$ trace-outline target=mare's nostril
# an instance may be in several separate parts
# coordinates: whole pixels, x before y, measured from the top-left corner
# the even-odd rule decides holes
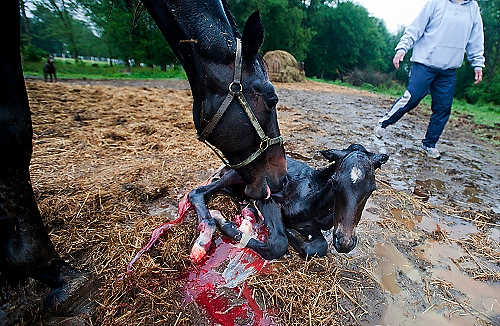
[[[268,108],[271,109],[275,107],[279,101],[277,96],[273,94],[271,96],[267,96],[265,101]]]
[[[285,175],[281,178],[280,185],[282,188],[286,186],[287,185],[289,180],[288,181],[288,177],[289,176]]]

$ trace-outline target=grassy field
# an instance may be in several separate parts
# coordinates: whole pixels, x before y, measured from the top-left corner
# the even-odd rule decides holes
[[[461,99],[454,99],[451,118],[457,117],[459,115],[465,114],[473,116],[474,121],[475,123],[490,126],[500,125],[500,106],[488,103],[482,103],[470,104]],[[396,98],[401,96],[405,90],[405,86],[396,86],[391,88],[377,87],[369,84],[359,87],[354,86],[350,84],[337,81],[330,81],[321,79],[311,78],[311,80],[333,84],[352,88],[365,90],[379,94],[388,95]],[[430,110],[431,102],[431,98],[429,94],[422,101],[426,109]]]
[[[72,78],[79,79],[83,78],[92,79],[154,79],[177,78],[185,79],[186,76],[181,66],[176,66],[163,72],[159,67],[152,68],[148,67],[131,67],[130,72],[127,72],[124,65],[114,65],[111,67],[107,62],[96,62],[83,60],[76,63],[73,59],[58,59],[55,60],[56,70],[58,78]],[[45,62],[23,62],[23,68],[25,76],[43,77],[43,67]]]

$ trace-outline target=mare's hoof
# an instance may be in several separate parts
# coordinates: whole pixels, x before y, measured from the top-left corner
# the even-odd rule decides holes
[[[95,305],[91,298],[95,283],[94,280],[89,272],[75,269],[67,265],[65,265],[60,267],[60,273],[59,277],[61,284],[58,288],[53,288],[44,301],[45,309],[47,312],[65,316],[92,315]]]

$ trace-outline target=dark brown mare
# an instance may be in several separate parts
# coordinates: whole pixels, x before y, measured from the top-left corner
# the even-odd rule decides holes
[[[263,41],[263,28],[258,14],[252,15],[247,22],[241,40],[241,61],[238,57],[237,40],[240,36],[225,0],[184,1],[144,0],[144,4],[155,20],[184,67],[191,86],[194,100],[193,115],[195,126],[201,138],[218,149],[240,177],[234,182],[245,184],[245,194],[251,198],[260,199],[280,190],[286,176],[286,162],[276,116],[277,97],[257,53]],[[19,5],[17,1],[8,1],[0,14],[4,23],[14,17],[16,25],[4,36],[5,47],[0,56],[0,141],[2,152],[0,164],[0,276],[4,279],[22,279],[30,277],[40,280],[53,289],[46,300],[46,307],[66,312],[89,283],[89,273],[73,269],[60,258],[46,232],[34,197],[29,174],[29,167],[32,150],[32,130],[30,110],[21,66],[19,24]],[[9,320],[0,309],[0,324]],[[201,219],[211,221],[208,211]]]

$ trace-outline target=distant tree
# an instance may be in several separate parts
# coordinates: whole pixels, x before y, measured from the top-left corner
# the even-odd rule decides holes
[[[148,13],[144,9],[142,3],[138,0],[79,0],[79,2],[84,9],[88,18],[92,21],[105,44],[106,44],[108,56],[122,59],[127,66],[131,60],[136,63],[145,63],[149,65],[160,65],[163,67],[168,64],[175,62],[175,57],[170,47]]]
[[[20,0],[21,22],[22,20],[22,35],[24,36],[25,40],[26,41],[22,43],[27,43],[27,45],[31,45],[31,35],[29,23],[29,20],[26,13],[26,5],[27,1],[25,0]]]
[[[65,17],[66,21],[64,22],[60,19],[60,15],[48,2],[44,3],[38,1],[34,3],[34,8],[31,10],[32,18],[21,18],[27,20],[30,32],[28,37],[26,31],[22,28],[22,39],[27,41],[23,42],[28,47],[30,42],[35,47],[51,53],[63,53],[68,50],[74,58],[79,55],[90,56],[103,56],[103,45],[99,37],[95,35],[87,22],[76,18],[75,12]],[[71,24],[71,32],[69,33],[65,27]]]
[[[484,25],[485,39],[485,56],[487,60],[487,67],[488,75],[484,76],[487,78],[494,78],[497,67],[500,65],[500,0],[478,0],[481,9],[481,13]]]
[[[308,23],[316,33],[311,42],[306,62],[306,74],[331,79],[341,78],[344,74],[357,68],[361,69],[370,68],[378,70],[388,70],[387,64],[382,60],[389,52],[387,43],[390,39],[384,25],[378,19],[372,18],[364,7],[351,2],[336,2],[334,7],[329,1],[312,1],[308,11]]]
[[[50,53],[64,53],[64,44],[67,44],[65,35],[59,21],[53,12],[46,7],[41,5],[35,5],[35,9],[31,11],[33,17],[29,19],[30,23],[30,31],[33,45]]]
[[[76,13],[78,6],[76,0],[32,0],[37,9],[45,8],[54,14],[52,18],[56,18],[59,28],[52,30],[53,35],[57,33],[68,45],[70,52],[75,59],[78,60],[79,52],[79,48],[77,43],[77,39],[75,35],[74,19],[73,17]]]
[[[291,53],[299,61],[305,60],[308,50],[310,42],[313,36],[313,31],[309,28],[305,26],[306,13],[303,1],[297,0],[229,0],[229,4],[239,26],[243,27],[247,17],[255,10],[259,9],[265,29],[265,40],[262,49],[263,52],[280,49]]]

